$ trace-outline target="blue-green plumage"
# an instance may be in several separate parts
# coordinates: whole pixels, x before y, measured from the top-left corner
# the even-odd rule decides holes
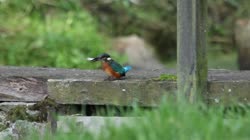
[[[113,60],[110,60],[106,63],[110,63],[109,64],[113,70],[119,73],[120,75],[125,76],[125,72],[126,73],[124,68],[118,63]]]
[[[128,71],[132,69],[132,67],[130,66],[126,66],[124,67],[112,59],[111,59],[109,54],[104,53],[99,56],[95,58],[88,58],[89,61],[94,61],[92,62],[98,61],[102,61],[102,67],[105,72],[109,75],[116,78],[121,78],[119,77],[125,76],[125,75]]]

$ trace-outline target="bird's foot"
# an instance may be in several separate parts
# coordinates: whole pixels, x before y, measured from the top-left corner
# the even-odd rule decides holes
[[[110,76],[106,78],[105,77],[104,81],[112,81],[116,80],[116,79]]]
[[[120,79],[116,79],[119,80],[125,80],[127,78],[123,77],[118,78]]]
[[[118,80],[122,80],[127,79],[125,77],[115,78],[110,76],[106,78],[105,77],[104,81],[111,81]]]

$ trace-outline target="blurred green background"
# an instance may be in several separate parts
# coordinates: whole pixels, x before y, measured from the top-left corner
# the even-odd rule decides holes
[[[85,69],[96,68],[99,64],[90,64],[86,61],[86,57],[92,57],[111,49],[111,40],[116,37],[135,34],[143,38],[153,46],[156,51],[158,58],[168,67],[175,67],[176,59],[176,0],[159,0],[155,1],[149,0],[70,0],[0,0],[0,65],[31,66],[73,68],[80,68]],[[238,69],[237,62],[237,50],[235,46],[234,38],[235,34],[233,28],[236,20],[242,18],[248,18],[250,11],[250,1],[242,0],[217,0],[215,1],[209,1],[208,38],[208,48],[209,68],[215,68]],[[111,55],[118,61],[122,63],[126,63],[126,56],[121,56],[115,51],[111,51]]]

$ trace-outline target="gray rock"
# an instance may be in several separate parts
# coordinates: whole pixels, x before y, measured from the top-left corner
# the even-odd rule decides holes
[[[158,69],[165,69],[165,67],[157,58],[153,49],[149,44],[145,42],[145,40],[135,35],[130,35],[132,36],[122,37],[116,38],[113,42],[113,48],[119,53],[128,57],[128,64],[133,66],[132,67],[135,69],[153,70]]]
[[[46,128],[46,124],[44,123],[29,122],[25,120],[17,120],[16,122],[10,125],[10,127],[9,127],[3,131],[0,132],[0,140],[6,140],[8,138],[17,140],[21,138],[23,138],[27,136],[32,132],[37,132],[42,135],[45,133]]]
[[[125,124],[128,125],[132,123],[138,119],[140,117],[107,117],[93,116],[89,117],[83,116],[61,116],[59,117],[58,126],[59,130],[66,132],[69,132],[72,128],[77,127],[77,129],[80,129],[80,131],[84,130],[93,133],[97,134],[98,133],[102,130],[105,130],[106,127],[112,125],[115,127],[119,127]],[[75,123],[72,123],[73,122]]]

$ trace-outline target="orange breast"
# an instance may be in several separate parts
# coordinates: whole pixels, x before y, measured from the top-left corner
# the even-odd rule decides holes
[[[121,76],[119,73],[114,71],[108,63],[104,62],[102,62],[102,68],[108,75],[116,78],[120,78]]]

